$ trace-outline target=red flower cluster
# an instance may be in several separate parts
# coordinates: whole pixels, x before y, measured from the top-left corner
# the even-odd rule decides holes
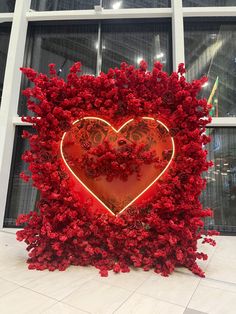
[[[149,164],[154,163],[156,167],[161,167],[165,166],[159,160],[154,151],[147,152],[145,148],[145,144],[139,144],[133,143],[122,146],[118,150],[112,147],[108,141],[104,141],[104,143],[97,146],[89,149],[86,154],[83,155],[82,159],[78,161],[80,167],[84,169],[90,177],[96,178],[102,175],[105,175],[107,180],[111,181],[115,178],[119,178],[124,181],[131,175],[135,173],[139,179],[140,175],[140,169],[142,164]]]
[[[31,148],[23,154],[23,158],[29,165],[33,184],[40,192],[41,198],[37,205],[38,211],[18,217],[18,225],[25,224],[24,229],[17,232],[17,240],[26,242],[29,255],[29,269],[65,270],[69,265],[93,265],[99,269],[102,276],[107,276],[109,270],[116,272],[128,272],[130,266],[141,267],[145,270],[153,268],[156,272],[166,276],[172,272],[176,266],[184,266],[202,277],[205,273],[197,266],[196,259],[206,259],[206,255],[197,251],[197,240],[203,237],[203,241],[215,245],[214,241],[209,237],[216,233],[204,231],[202,218],[213,214],[209,209],[203,209],[199,201],[199,197],[206,183],[201,176],[202,172],[207,170],[211,163],[206,160],[207,153],[202,147],[210,140],[204,133],[206,124],[210,122],[209,107],[205,99],[196,98],[206,78],[188,83],[183,75],[184,67],[180,65],[178,73],[174,72],[170,76],[162,70],[161,63],[155,63],[153,70],[148,73],[146,63],[142,61],[138,69],[123,63],[120,68],[110,69],[107,74],[102,73],[97,77],[86,75],[79,76],[81,63],[75,63],[72,67],[66,81],[56,75],[55,66],[51,63],[49,76],[40,74],[29,68],[22,69],[23,73],[34,83],[34,87],[26,89],[23,93],[28,99],[28,109],[34,112],[35,117],[24,117],[23,121],[31,122],[36,131],[36,135],[24,132],[23,136],[29,139]],[[168,171],[153,187],[153,193],[115,218],[102,211],[95,211],[91,199],[84,199],[74,187],[74,182],[65,170],[65,166],[59,154],[60,141],[64,132],[69,130],[74,120],[93,115],[104,118],[111,123],[145,116],[154,117],[166,124],[173,134],[176,148],[175,156]],[[29,180],[28,175],[22,174],[22,179]],[[107,175],[115,173],[112,167]]]

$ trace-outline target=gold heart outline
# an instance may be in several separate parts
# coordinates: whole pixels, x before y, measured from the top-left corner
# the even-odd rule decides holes
[[[86,186],[83,182],[73,171],[68,164],[63,154],[63,141],[65,136],[67,132],[65,132],[62,137],[60,145],[60,152],[63,160],[65,164],[74,177],[81,183],[83,187],[99,201],[113,216],[121,215],[120,214],[131,205],[150,188],[164,173],[168,168],[173,159],[175,152],[175,145],[173,137],[171,137],[172,145],[173,148],[171,157],[168,163],[164,169],[162,171],[145,189],[139,194],[128,204],[117,214],[114,214],[106,204],[92,191]],[[74,121],[72,125],[73,125],[82,120],[98,120],[103,122],[113,129],[115,133],[119,133],[126,125],[134,120],[135,119],[131,119],[124,123],[119,129],[115,129],[110,123],[103,119],[98,117],[94,117],[93,116],[89,117],[85,117]],[[168,128],[165,124],[158,120],[150,117],[142,117],[142,119],[147,120],[153,120],[160,124],[170,133]]]

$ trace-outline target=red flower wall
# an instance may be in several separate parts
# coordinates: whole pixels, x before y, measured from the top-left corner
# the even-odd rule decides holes
[[[200,276],[205,275],[196,263],[196,259],[207,259],[206,255],[197,251],[197,241],[200,239],[213,245],[216,243],[210,237],[217,233],[204,231],[203,218],[212,215],[211,209],[202,209],[199,197],[206,184],[201,175],[212,164],[206,160],[207,152],[203,147],[211,140],[205,134],[205,126],[210,122],[209,111],[210,107],[205,99],[196,98],[206,78],[188,83],[184,76],[184,65],[180,64],[178,71],[169,75],[163,71],[160,63],[155,63],[152,72],[147,71],[147,65],[143,60],[138,68],[122,63],[120,68],[110,69],[107,74],[102,73],[97,77],[86,75],[79,75],[81,64],[76,62],[70,70],[66,81],[56,75],[54,63],[49,65],[50,71],[49,76],[36,72],[28,67],[21,70],[35,86],[22,92],[28,99],[28,109],[34,112],[34,117],[24,117],[22,121],[31,122],[36,131],[34,135],[24,130],[23,137],[29,139],[31,149],[23,154],[23,160],[29,164],[30,176],[22,172],[21,177],[27,181],[31,178],[35,187],[40,191],[41,198],[37,205],[37,211],[18,217],[18,225],[24,225],[23,229],[17,232],[17,240],[26,242],[29,253],[29,269],[65,270],[69,265],[92,265],[100,269],[101,276],[107,276],[109,270],[116,272],[128,272],[131,266],[140,267],[146,270],[151,269],[167,277],[177,266],[184,266]],[[63,133],[69,130],[75,120],[91,115],[104,118],[112,124],[144,116],[153,117],[163,122],[169,129],[174,139],[176,148],[175,156],[168,170],[141,201],[129,208],[120,215],[115,217],[100,209],[95,208],[92,198],[85,197],[75,187],[75,183],[69,175],[59,153],[60,143]]]

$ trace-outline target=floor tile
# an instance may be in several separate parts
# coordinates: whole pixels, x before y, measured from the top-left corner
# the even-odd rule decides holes
[[[3,247],[8,248],[6,247],[12,248],[10,247],[25,248],[26,246],[26,244],[22,242],[17,241],[16,239],[16,235],[14,234],[2,232],[0,232],[0,247]],[[1,255],[1,251],[0,253]],[[25,250],[24,251],[25,253]]]
[[[113,313],[132,293],[122,288],[117,287],[95,280],[91,280],[86,283],[63,300],[63,303],[65,303],[83,310],[90,312],[90,313],[103,314]]]
[[[2,263],[7,260],[9,264],[13,265],[13,264],[18,262],[22,262],[22,264],[26,265],[27,255],[27,253],[24,246],[22,249],[17,246],[11,246],[13,247],[8,246],[7,247],[1,248],[0,249],[0,269],[4,268],[6,265],[7,267],[6,263]]]
[[[0,232],[2,233],[9,234],[14,234],[15,235],[17,231],[21,230],[21,228],[2,228]]]
[[[209,287],[200,284],[194,294],[188,306],[190,308],[210,314],[235,314],[236,304],[236,293],[232,293],[232,292],[221,289]]]
[[[46,275],[46,272],[39,271],[33,270],[29,270],[25,261],[25,260],[18,261],[16,258],[16,262],[12,261],[8,261],[3,265],[0,266],[0,277],[4,279],[8,280],[19,285],[24,285],[29,282],[38,278],[40,278]]]
[[[206,269],[206,278],[208,278],[223,281],[234,283],[236,284],[236,259],[230,258],[229,259],[227,255],[217,255],[216,251],[212,259],[209,263]],[[233,251],[233,246],[232,249]]]
[[[163,277],[159,275],[155,274],[145,281],[137,290],[137,292],[142,294],[156,298],[165,301],[169,302],[174,303],[181,306],[186,306],[190,299],[200,280],[200,278],[196,276],[192,276],[185,274],[175,272],[168,277]]]
[[[115,314],[169,314],[183,314],[185,309],[186,308],[176,305],[167,302],[161,301],[151,297],[146,296],[136,293],[134,293],[116,312],[115,310]]]
[[[13,283],[0,278],[0,297],[18,288],[19,288],[19,286]]]
[[[64,304],[60,302],[57,303],[51,307],[42,312],[42,314],[84,314],[89,313],[84,311],[83,311],[70,306],[66,304]]]
[[[236,239],[235,236],[221,236],[220,239],[221,239],[218,244],[217,242],[216,249],[216,256],[223,256],[223,257],[227,256],[228,259],[236,259],[236,254],[235,243]]]
[[[201,285],[224,290],[236,293],[236,284],[228,282],[221,281],[212,279],[203,278],[201,281]]]
[[[6,280],[11,281],[19,285],[23,285],[26,283],[43,276],[44,275],[42,272],[34,271],[29,271],[27,263],[26,264],[27,256],[26,245],[17,241],[14,234],[8,234],[0,231],[0,277]]]
[[[37,314],[42,312],[42,311],[55,303],[56,301],[52,299],[29,290],[24,288],[19,288],[11,292],[0,298],[0,313],[3,314]]]
[[[93,278],[95,274],[91,267],[83,267],[77,266],[79,267],[71,267],[64,271],[58,271],[50,272],[46,271],[42,272],[46,275],[36,279],[25,285],[24,286],[31,289],[35,291],[56,299],[60,300],[64,298],[70,294],[75,290],[82,285],[87,281]]]
[[[132,291],[136,289],[146,280],[154,273],[151,269],[149,272],[144,271],[141,269],[130,269],[132,270],[128,273],[121,273],[117,274],[111,271],[108,277],[101,277],[99,273],[96,274],[94,278],[95,279],[105,283],[109,284],[126,289]]]
[[[183,314],[207,314],[207,313],[199,311],[189,308],[187,308],[184,312]]]

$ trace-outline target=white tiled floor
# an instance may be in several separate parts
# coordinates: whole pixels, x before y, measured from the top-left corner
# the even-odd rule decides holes
[[[108,278],[101,278],[96,269],[89,267],[71,267],[64,272],[32,271],[28,270],[25,262],[27,255],[24,244],[16,241],[14,231],[0,231],[0,314],[26,313],[35,314],[39,313],[50,314],[70,314],[95,313],[106,314],[110,313],[123,314],[129,313],[138,314],[199,314],[203,313],[214,314],[236,314],[236,237],[230,237],[222,236],[217,238],[217,247],[213,248],[207,245],[199,245],[199,247],[210,256],[208,261],[199,263],[206,272],[206,278],[202,279],[194,275],[185,268],[179,268],[169,277],[162,277],[152,272],[145,272],[141,270],[134,270],[126,274],[118,274],[110,273]]]

